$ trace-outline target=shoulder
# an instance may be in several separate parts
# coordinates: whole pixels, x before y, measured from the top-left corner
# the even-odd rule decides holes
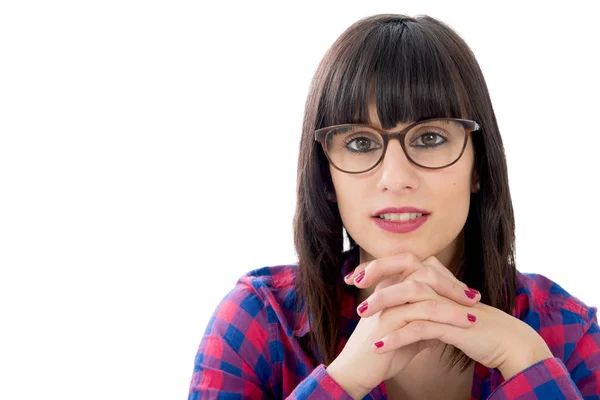
[[[297,264],[290,264],[288,265],[267,266],[252,270],[239,277],[238,284],[244,284],[253,287],[256,291],[261,291],[265,290],[270,292],[273,291],[277,292],[283,290],[288,290],[293,289],[295,279],[297,272]]]
[[[513,315],[526,323],[536,330],[546,341],[556,355],[563,353],[563,359],[568,357],[576,343],[593,324],[597,322],[596,316],[597,308],[586,304],[575,296],[569,293],[557,283],[542,274],[517,272],[517,285],[516,302]]]
[[[298,266],[295,263],[286,265],[268,266],[249,271],[240,277],[233,288],[223,299],[219,308],[219,313],[226,313],[221,317],[230,320],[234,315],[239,317],[241,313],[254,319],[259,319],[265,324],[273,324],[280,325],[290,336],[300,330],[306,318],[299,302],[295,285]]]
[[[560,310],[572,313],[574,317],[586,322],[595,316],[596,307],[591,307],[567,291],[557,283],[544,275],[532,273],[525,273],[517,272],[517,299],[526,300],[516,306],[532,306],[540,310]]]
[[[237,288],[244,288],[246,292],[253,293],[255,297],[265,304],[284,306],[291,306],[290,301],[295,300],[295,283],[297,272],[297,265],[292,264],[288,265],[269,266],[249,271],[239,278],[236,285]]]

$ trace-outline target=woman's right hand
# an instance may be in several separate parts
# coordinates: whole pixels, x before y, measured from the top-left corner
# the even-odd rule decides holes
[[[393,352],[379,354],[373,351],[374,342],[414,320],[429,320],[465,328],[475,325],[468,318],[468,308],[478,302],[481,298],[479,293],[467,295],[464,284],[457,280],[447,268],[433,256],[421,262],[414,254],[405,253],[361,264],[357,267],[352,275],[346,276],[346,282],[351,283],[356,276],[365,270],[360,287],[369,287],[383,277],[389,277],[377,285],[373,294],[367,299],[368,309],[359,313],[362,317],[340,354],[327,368],[328,373],[354,398],[361,399],[383,381],[396,375],[421,351],[440,343],[438,340],[421,341],[401,348]]]

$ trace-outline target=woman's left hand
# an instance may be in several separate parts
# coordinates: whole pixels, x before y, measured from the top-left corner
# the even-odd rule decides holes
[[[524,322],[498,309],[479,302],[468,308],[469,312],[477,317],[475,324],[467,328],[460,328],[452,325],[423,320],[416,320],[408,323],[400,329],[380,339],[385,344],[380,348],[374,348],[375,352],[382,353],[392,351],[415,342],[436,339],[460,349],[470,358],[489,368],[497,368],[506,380],[535,363],[553,356],[546,343],[536,331]],[[347,280],[347,284],[353,284],[361,288],[369,287],[374,284],[381,278],[387,278],[379,283],[375,291],[382,287],[387,287],[409,279],[412,274],[419,274],[419,270],[408,274],[397,261],[398,257],[392,256],[378,259],[370,263],[363,263],[356,268],[355,274],[365,270],[364,279],[358,282]],[[367,314],[372,315],[379,311],[375,302]],[[423,263],[440,263],[434,256],[423,261]],[[433,311],[435,307],[428,306]]]

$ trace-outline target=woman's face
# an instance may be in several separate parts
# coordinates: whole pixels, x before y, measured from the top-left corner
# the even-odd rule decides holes
[[[378,166],[370,171],[360,174],[348,174],[342,172],[329,165],[338,206],[345,229],[360,247],[361,262],[406,252],[413,253],[422,260],[434,254],[448,269],[458,251],[462,251],[462,230],[467,217],[470,203],[470,195],[475,185],[473,145],[469,134],[468,143],[460,159],[454,164],[448,167],[436,170],[419,167],[410,162],[405,155],[398,140],[392,140],[388,145],[384,158]],[[380,227],[381,220],[374,216],[378,211],[389,207],[412,207],[424,210],[429,214],[424,223],[414,230],[407,232],[391,232]],[[381,128],[375,106],[371,105],[369,109],[370,125]],[[401,129],[409,124],[398,124],[393,130]]]

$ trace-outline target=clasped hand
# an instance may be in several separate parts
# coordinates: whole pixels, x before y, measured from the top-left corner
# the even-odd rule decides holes
[[[553,356],[545,342],[534,329],[522,321],[498,309],[480,302],[481,296],[478,291],[469,288],[463,283],[457,280],[447,268],[433,256],[421,261],[414,254],[404,253],[361,264],[345,278],[345,282],[365,289],[379,282],[372,293],[356,310],[362,318],[378,317],[380,326],[386,326],[380,332],[389,331],[372,345],[372,351],[379,353],[393,352],[406,346],[417,343],[426,343],[428,347],[440,341],[459,348],[470,358],[490,368],[497,368],[506,380],[537,362]]]

